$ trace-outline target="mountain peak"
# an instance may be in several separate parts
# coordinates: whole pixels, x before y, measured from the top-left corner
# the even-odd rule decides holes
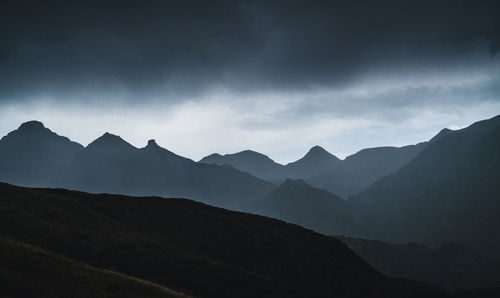
[[[316,154],[317,153],[328,153],[324,148],[318,145],[313,146],[311,149],[310,149],[308,153]]]
[[[29,121],[22,123],[18,129],[21,130],[31,130],[29,131],[37,130],[46,129],[42,122],[34,120],[30,121]]]
[[[314,146],[313,146],[304,157],[307,158],[331,158],[338,159],[337,157],[330,153],[322,147],[318,145]]]
[[[150,147],[152,148],[159,147],[159,146],[154,139],[150,139],[150,141],[149,139],[146,147]]]
[[[108,132],[106,132],[99,138],[97,139],[106,140],[123,140],[120,136],[112,134]]]
[[[443,129],[428,142],[432,143],[436,141],[453,132],[453,130],[446,128]]]
[[[116,135],[106,132],[100,137],[88,145],[88,147],[103,146],[110,146],[117,147],[115,146],[135,148],[133,146],[121,138],[120,136]]]

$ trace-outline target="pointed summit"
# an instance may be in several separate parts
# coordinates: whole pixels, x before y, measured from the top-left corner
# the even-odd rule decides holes
[[[87,147],[88,149],[97,148],[105,148],[106,150],[113,149],[135,149],[135,147],[130,144],[117,135],[111,134],[107,132],[102,135],[102,136],[90,143]]]
[[[107,132],[93,142],[104,142],[108,143],[115,142],[125,142],[120,136],[116,135]]]
[[[140,151],[145,153],[150,157],[154,156],[163,160],[164,161],[179,163],[183,163],[188,162],[190,163],[194,161],[189,159],[182,156],[176,154],[158,145],[154,139],[149,139],[147,145],[143,148],[139,149]]]
[[[299,160],[324,161],[340,161],[336,156],[330,153],[322,147],[317,145],[313,147],[312,147],[303,158]]]
[[[339,163],[340,165],[341,160],[321,147],[319,146],[314,146],[309,150],[305,156],[298,160],[294,162],[287,164],[286,166],[288,169],[288,178],[297,178],[312,177],[322,173],[324,173],[334,169]]]
[[[443,129],[428,142],[431,143],[432,143],[440,139],[449,134],[454,132],[453,130],[446,128]]]
[[[319,156],[330,157],[328,158],[334,157],[335,159],[339,159],[330,153],[322,147],[318,145],[316,145],[310,149],[306,155],[307,156],[314,156],[321,157]]]

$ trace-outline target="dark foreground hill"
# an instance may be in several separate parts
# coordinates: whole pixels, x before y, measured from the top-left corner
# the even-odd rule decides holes
[[[446,297],[446,293],[436,288],[415,282],[389,279],[373,269],[339,240],[273,219],[216,208],[189,200],[146,197],[141,198],[112,195],[95,195],[65,190],[29,189],[0,184],[0,208],[1,242],[0,282],[4,295],[19,296],[111,296],[115,297],[134,296],[162,296],[191,295],[205,297]]]

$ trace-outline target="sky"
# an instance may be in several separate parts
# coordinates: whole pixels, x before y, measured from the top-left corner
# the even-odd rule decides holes
[[[500,114],[500,5],[498,1],[321,1],[7,1],[2,2],[0,13],[0,136],[15,129],[23,122],[36,119],[55,132],[85,145],[106,132],[117,134],[137,147],[144,147],[149,139],[155,139],[160,146],[195,160],[212,153],[232,153],[247,149],[261,152],[284,164],[300,158],[315,144],[342,158],[363,148],[388,145],[399,146],[426,141],[445,127],[455,129]]]

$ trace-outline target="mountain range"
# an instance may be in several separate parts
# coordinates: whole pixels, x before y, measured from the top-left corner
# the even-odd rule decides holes
[[[110,193],[145,196],[185,197],[216,206],[273,217],[329,235],[345,235],[358,238],[389,241],[399,245],[411,242],[426,245],[432,252],[449,243],[465,244],[466,249],[446,250],[450,255],[456,252],[464,258],[482,260],[479,255],[498,261],[500,256],[500,151],[500,116],[477,122],[463,129],[455,130],[444,129],[429,141],[399,148],[393,147],[369,148],[341,160],[319,146],[313,147],[302,159],[282,166],[262,154],[251,151],[222,156],[215,154],[196,162],[162,148],[152,139],[144,148],[136,148],[118,136],[106,133],[85,147],[54,133],[36,121],[27,122],[0,140],[0,180],[17,185],[41,187],[58,187],[95,193]],[[445,287],[460,284],[458,276],[454,281],[425,280]],[[371,254],[365,254],[366,260],[376,268],[392,276],[396,272],[372,263]],[[469,277],[480,287],[485,279]],[[420,279],[415,273],[400,276]],[[473,267],[476,262],[463,261]],[[341,196],[331,190],[341,190]]]
[[[219,206],[236,209],[241,208],[254,199],[260,198],[273,188],[273,184],[240,171],[232,167],[201,164],[175,154],[157,145],[154,140],[150,140],[145,148],[136,148],[118,136],[106,133],[85,147],[53,133],[39,122],[32,121],[23,124],[17,129],[0,140],[0,181],[28,186],[61,187],[97,193],[101,192],[135,195],[154,195],[187,197]]]
[[[298,160],[284,165],[275,162],[264,154],[248,150],[237,153],[224,155],[213,154],[201,159],[200,163],[223,165],[227,164],[257,177],[279,183],[287,179],[301,179],[313,186],[325,189],[344,198],[357,193],[379,179],[396,171],[408,162],[427,146],[427,141],[419,144],[400,147],[381,147],[364,149],[341,160],[319,146],[312,147],[305,156]]]

